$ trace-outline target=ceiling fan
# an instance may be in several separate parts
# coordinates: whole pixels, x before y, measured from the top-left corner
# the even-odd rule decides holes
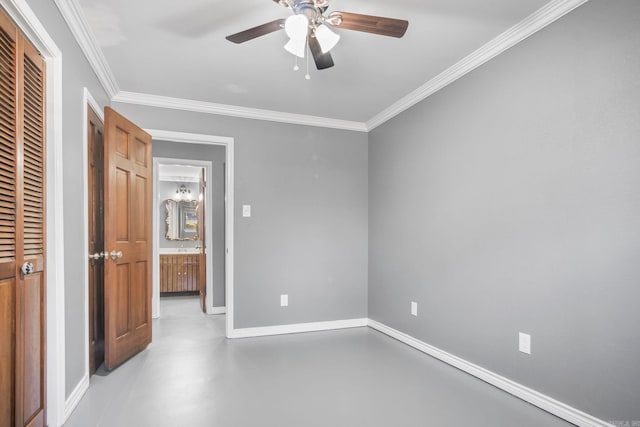
[[[335,66],[330,51],[339,41],[340,36],[332,31],[329,27],[365,32],[399,38],[403,37],[408,27],[408,21],[383,17],[336,11],[326,14],[329,7],[330,0],[272,0],[283,6],[290,8],[294,14],[285,19],[278,19],[246,30],[226,37],[229,41],[239,44],[279,30],[284,29],[290,39],[284,48],[289,52],[300,58],[304,58],[308,47],[318,70],[326,69]]]

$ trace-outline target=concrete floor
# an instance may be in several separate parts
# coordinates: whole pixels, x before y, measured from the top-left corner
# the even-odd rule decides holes
[[[233,340],[224,338],[225,316],[205,316],[199,310],[197,297],[174,297],[161,300],[162,318],[153,322],[153,342],[147,349],[111,373],[100,371],[92,377],[89,390],[64,427],[112,426],[117,427],[175,427],[190,426],[241,427],[306,427],[497,426],[521,427],[564,426],[569,424],[508,394],[369,328]]]

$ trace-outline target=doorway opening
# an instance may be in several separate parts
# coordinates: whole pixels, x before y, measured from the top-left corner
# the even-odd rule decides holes
[[[228,273],[226,268],[227,254],[226,211],[227,189],[226,169],[227,147],[212,145],[178,144],[174,141],[158,140],[154,139],[154,206],[153,215],[154,243],[153,302],[152,306],[154,319],[162,316],[160,300],[179,296],[200,295],[202,311],[208,314],[224,314],[226,310],[225,291]],[[204,277],[204,287],[202,285],[200,277]],[[205,160],[192,160],[196,158]]]
[[[225,335],[229,338],[233,337],[233,254],[233,232],[234,226],[233,211],[233,174],[234,138],[158,130],[145,130],[151,135],[155,145],[166,143],[172,144],[175,151],[170,158],[180,157],[190,146],[215,146],[223,150],[221,169],[219,173],[219,179],[207,176],[206,181],[221,186],[222,200],[219,205],[223,212],[216,217],[222,218],[221,229],[219,235],[221,258],[209,271],[218,271],[222,276],[222,296],[217,300],[217,304],[212,301],[205,305],[208,314],[225,314]],[[159,251],[157,234],[159,209],[151,209],[152,223],[149,229],[152,234],[152,290],[151,305],[153,317],[159,317],[160,296],[158,278],[159,270]],[[85,374],[81,383],[74,392],[74,402],[80,398],[89,385],[89,351],[87,351],[85,361]],[[157,200],[158,158],[150,162],[153,167],[153,200],[153,206]],[[90,105],[102,120],[103,112],[85,88],[85,105]],[[89,306],[87,297],[85,309],[85,336],[87,340],[85,348],[89,349]],[[88,178],[88,154],[87,141],[85,138],[84,175]],[[85,231],[88,236],[88,212],[85,210]],[[88,179],[85,179],[85,196],[88,201]],[[209,165],[205,162],[195,165],[204,168]],[[213,168],[208,168],[209,174],[213,173]],[[209,225],[209,229],[215,231],[215,227]],[[212,297],[214,292],[209,291],[208,295]],[[205,218],[211,218],[211,215],[205,214]],[[200,158],[196,155],[190,158]],[[88,238],[86,241],[88,253]],[[88,134],[87,128],[84,135]],[[85,272],[88,276],[89,269]],[[179,159],[182,163],[185,159]]]
[[[104,115],[101,109],[89,102],[86,106],[87,122],[87,188],[87,216],[88,246],[87,251],[89,259],[87,272],[88,300],[88,338],[89,342],[88,369],[89,376],[93,375],[104,362],[105,358],[104,271],[104,122]]]
[[[156,204],[154,209],[158,219],[157,227],[154,231],[158,247],[158,258],[155,264],[158,274],[160,298],[170,298],[192,296],[200,297],[200,310],[206,313],[212,299],[210,295],[214,288],[213,242],[212,224],[216,220],[210,216],[214,203],[220,200],[213,200],[214,186],[211,178],[214,168],[213,161],[202,161],[156,158],[158,174],[155,179]],[[153,317],[159,317],[159,311]]]

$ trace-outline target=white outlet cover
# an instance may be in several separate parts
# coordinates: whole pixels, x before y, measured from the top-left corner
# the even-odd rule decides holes
[[[418,315],[418,306],[417,302],[411,302],[411,315],[416,316]]]
[[[245,217],[251,217],[251,205],[243,205],[242,208],[242,216]]]
[[[288,295],[284,294],[280,296],[280,305],[283,307],[288,306]]]
[[[523,333],[519,333],[519,351],[526,354],[531,354],[531,336],[528,334]]]

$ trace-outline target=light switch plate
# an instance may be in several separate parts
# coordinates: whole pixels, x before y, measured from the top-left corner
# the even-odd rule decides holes
[[[283,307],[288,306],[288,295],[286,294],[282,294],[280,298],[280,305]]]
[[[242,216],[245,217],[251,217],[251,205],[243,205],[242,208]]]
[[[416,316],[418,315],[418,306],[417,302],[411,302],[411,315]]]
[[[519,333],[519,351],[524,353],[527,354],[531,354],[531,336],[528,334],[523,333]]]

